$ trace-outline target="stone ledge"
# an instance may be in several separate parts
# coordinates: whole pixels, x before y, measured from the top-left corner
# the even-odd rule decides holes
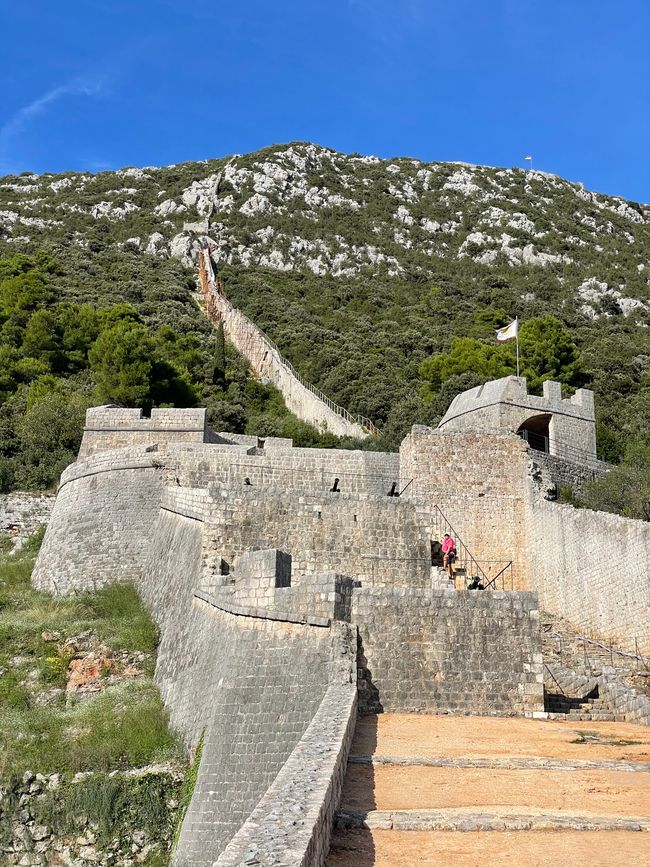
[[[238,606],[219,600],[212,595],[200,590],[195,590],[193,596],[221,611],[237,616],[276,621],[327,628],[331,627],[331,620],[327,618],[311,616],[300,617],[294,614],[272,611],[268,609]]]
[[[516,758],[457,757],[435,756],[431,757],[407,756],[358,755],[349,757],[349,764],[366,765],[390,765],[434,767],[481,768],[515,770],[547,770],[554,771],[595,770],[607,770],[650,773],[650,763],[609,760],[570,760],[550,758],[532,758],[526,757]]]
[[[495,812],[459,809],[443,810],[364,811],[344,810],[337,812],[336,828],[355,828],[403,831],[509,831],[554,830],[602,831],[650,831],[650,819],[609,816],[584,816],[565,813],[550,813],[513,811],[506,809]]]

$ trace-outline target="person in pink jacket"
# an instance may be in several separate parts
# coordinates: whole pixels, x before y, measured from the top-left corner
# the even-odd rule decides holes
[[[454,539],[446,532],[442,543],[443,565],[449,576],[450,581],[454,582],[454,575],[453,564],[456,559],[456,547]]]

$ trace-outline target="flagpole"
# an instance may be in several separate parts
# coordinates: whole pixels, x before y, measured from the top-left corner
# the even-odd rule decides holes
[[[516,331],[516,367],[517,379],[520,375],[520,368],[519,345],[519,337],[518,320],[518,316],[515,320],[517,324]]]

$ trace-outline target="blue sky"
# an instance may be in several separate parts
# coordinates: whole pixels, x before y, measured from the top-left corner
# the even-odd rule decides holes
[[[436,160],[457,160],[501,166],[524,165],[523,156],[532,154],[536,168],[552,171],[594,189],[650,203],[650,3],[646,0],[403,0],[253,0],[234,2],[195,0],[25,0],[21,3],[0,0],[0,25],[4,34],[0,56],[0,172],[85,170],[96,171],[128,165],[156,165],[246,152],[274,143],[305,139],[343,151]]]

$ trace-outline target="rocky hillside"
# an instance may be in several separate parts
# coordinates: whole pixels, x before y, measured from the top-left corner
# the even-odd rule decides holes
[[[433,258],[463,260],[494,268],[542,267],[575,292],[585,315],[593,317],[614,306],[636,318],[647,314],[650,259],[650,207],[595,193],[550,174],[449,163],[423,163],[412,159],[380,160],[374,157],[348,156],[309,144],[292,144],[232,158],[158,168],[132,168],[99,174],[29,175],[3,178],[0,184],[0,223],[3,241],[20,246],[64,242],[96,253],[98,232],[110,247],[176,257],[190,267],[192,242],[203,234],[219,242],[223,261],[236,266],[269,268],[281,272],[306,270],[320,276],[347,278],[365,274],[402,278],[432,278],[437,272]]]
[[[647,404],[650,307],[650,207],[595,193],[547,173],[466,165],[340,154],[311,144],[294,143],[231,158],[157,168],[132,168],[99,174],[23,175],[0,180],[0,252],[50,250],[61,260],[58,288],[63,299],[104,304],[127,301],[135,305],[150,322],[194,330],[196,313],[189,302],[195,244],[206,237],[218,245],[217,256],[230,298],[274,338],[292,362],[336,401],[399,434],[412,420],[432,420],[441,410],[420,400],[422,361],[451,349],[455,337],[491,343],[494,329],[516,314],[523,321],[554,314],[581,350],[582,379],[566,383],[592,385],[600,395],[604,422],[619,445],[637,430]],[[440,396],[443,402],[463,384],[456,382]]]

